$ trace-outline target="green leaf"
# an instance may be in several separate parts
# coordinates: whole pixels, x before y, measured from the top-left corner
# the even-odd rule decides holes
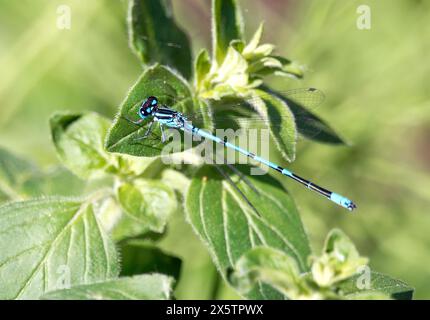
[[[326,122],[310,111],[298,102],[288,98],[281,96],[283,95],[264,86],[264,90],[275,95],[286,103],[295,117],[296,121],[297,131],[303,136],[309,139],[316,141],[325,143],[338,144],[345,144],[345,142]]]
[[[123,176],[128,177],[145,177],[152,176],[158,173],[160,173],[165,165],[162,163],[162,159],[155,157],[151,158],[147,158],[132,156],[123,154],[118,157],[118,170]]]
[[[246,57],[249,55],[252,55],[256,49],[257,49],[261,39],[264,27],[264,23],[260,23],[260,24],[257,30],[250,41],[245,47],[243,50],[242,54]]]
[[[160,105],[165,105],[177,111],[187,114],[191,113],[194,108],[194,103],[192,99],[190,90],[185,80],[165,66],[156,65],[146,70],[131,89],[121,106],[107,137],[106,144],[106,149],[111,152],[122,153],[137,156],[151,157],[160,156],[163,148],[166,147],[167,142],[163,144],[161,140],[161,132],[158,124],[154,124],[151,137],[139,140],[146,132],[149,124],[149,120],[141,125],[136,125],[126,120],[125,117],[134,120],[138,120],[138,111],[141,103],[150,96],[157,96]],[[184,150],[183,141],[181,138],[182,147],[180,149]]]
[[[23,192],[26,181],[34,175],[39,173],[38,168],[31,162],[23,158],[17,156],[2,148],[0,148],[0,202],[7,200],[19,200],[27,192]]]
[[[168,185],[170,185],[174,190],[182,195],[185,195],[189,186],[190,182],[190,179],[183,173],[177,170],[169,169],[165,169],[167,170],[164,170],[162,175],[161,180]]]
[[[243,40],[243,19],[238,5],[236,0],[212,0],[212,36],[213,56],[215,57],[218,64],[222,63],[225,57],[231,41],[234,40]]]
[[[296,125],[294,117],[287,105],[282,100],[275,96],[268,95],[263,91],[259,90],[255,90],[256,97],[260,96],[261,99],[252,100],[253,108],[261,115],[263,119],[267,119],[269,123],[270,134],[276,144],[277,149],[279,150],[284,158],[289,161],[293,161],[295,158],[295,153],[297,136]]]
[[[234,49],[240,53],[242,53],[246,45],[244,41],[236,39],[237,40],[232,40],[230,43],[230,47],[234,48]]]
[[[346,300],[390,300],[390,296],[381,292],[377,291],[363,291],[365,292],[360,292],[346,297]]]
[[[0,147],[0,203],[4,201],[11,200],[15,201],[24,200],[30,197],[37,197],[49,195],[53,195],[76,196],[81,195],[84,186],[84,182],[64,168],[60,166],[56,166],[43,171],[30,161],[17,156]]]
[[[169,1],[151,0],[131,0],[129,8],[129,37],[131,46],[138,57],[145,64],[149,64],[158,63],[167,65],[177,69],[187,78],[191,77],[192,62],[190,42],[186,34],[175,22],[172,15],[172,9]]]
[[[22,189],[25,195],[29,197],[54,196],[78,196],[82,195],[86,185],[85,181],[82,180],[65,168],[61,166],[55,166],[45,171],[37,173],[24,182],[22,186]]]
[[[62,166],[55,166],[43,171],[31,162],[21,157],[15,155],[4,149],[0,148],[0,203],[4,201],[11,200],[15,201],[22,200],[32,197],[37,197],[51,195],[76,196],[81,195],[84,188],[84,182]]]
[[[66,167],[81,178],[97,177],[109,172],[113,171],[116,165],[116,158],[112,155],[108,154],[104,149],[104,142],[105,136],[110,124],[109,120],[95,113],[88,113],[86,114],[56,114],[50,118],[50,123],[52,138],[58,155]]]
[[[293,78],[302,79],[304,75],[304,71],[305,67],[301,64],[295,61],[290,60],[282,57],[280,56],[271,56],[271,58],[273,58],[277,60],[281,63],[281,67],[275,69],[275,75],[287,76]]]
[[[206,49],[202,49],[204,50],[201,50],[196,59],[195,66],[195,85],[198,91],[204,84],[203,82],[206,76],[210,71],[211,67],[211,63],[208,51]]]
[[[0,299],[36,299],[47,291],[56,290],[69,285],[85,284],[110,279],[116,276],[119,271],[118,260],[114,245],[100,226],[91,204],[74,200],[59,198],[52,198],[12,203],[0,207],[0,288]]]
[[[403,281],[395,279],[387,275],[380,273],[371,271],[370,276],[370,289],[359,289],[358,285],[356,284],[360,282],[360,277],[363,277],[363,275],[357,274],[350,278],[342,282],[338,283],[338,288],[343,294],[352,299],[358,295],[358,297],[363,297],[362,295],[372,294],[373,293],[384,293],[390,296],[391,298],[401,300],[409,300],[413,298],[414,289]]]
[[[12,194],[9,192],[6,193],[4,190],[0,189],[0,203],[7,201],[11,199]],[[15,196],[17,196],[16,194]]]
[[[267,247],[256,247],[245,253],[237,262],[235,266],[234,271],[230,278],[231,283],[241,292],[248,292],[260,281],[272,286],[289,298],[294,298],[298,295],[300,279],[300,272],[296,261],[291,257],[279,250]]]
[[[197,127],[206,129],[208,131],[212,132],[215,128],[213,116],[213,110],[208,101],[204,100],[196,99],[195,103],[196,107],[196,114],[202,118],[200,119],[190,119],[194,125],[198,126]]]
[[[180,274],[182,261],[177,257],[166,253],[156,247],[141,240],[132,240],[121,244],[120,248],[122,265],[121,276],[130,276],[140,274],[156,272],[170,276],[179,281],[179,276]]]
[[[116,224],[112,232],[113,236],[116,240],[143,234],[150,231],[159,233],[163,232],[169,217],[177,208],[177,203],[174,191],[168,186],[160,181],[139,179],[129,183],[125,183],[119,186],[117,192],[117,196],[119,203],[123,209],[123,213],[119,220]]]
[[[263,77],[269,75],[273,74],[276,70],[280,70],[282,69],[282,65],[279,60],[276,59],[272,57],[266,57],[259,59],[249,65],[248,72],[253,76]]]
[[[249,85],[249,77],[247,71],[248,66],[247,62],[237,50],[232,47],[229,47],[226,54],[226,58],[217,70],[216,74],[211,79],[212,90],[206,92],[201,96],[215,99],[219,99],[224,95],[229,95],[246,90]]]
[[[263,245],[279,249],[293,258],[297,263],[301,271],[308,271],[307,259],[310,253],[309,243],[293,200],[287,192],[282,187],[278,181],[268,175],[258,176],[248,176],[241,179],[234,173],[225,173],[230,178],[246,197],[253,206],[253,208],[232,184],[225,180],[214,166],[204,166],[194,176],[188,191],[186,199],[186,209],[187,217],[196,232],[207,246],[221,274],[225,277],[226,271],[234,266],[238,259],[251,248]],[[247,294],[251,298],[279,298],[279,295],[263,286]],[[241,171],[247,174],[244,170],[250,167],[240,167]],[[255,187],[250,188],[249,182]]]
[[[248,70],[252,77],[256,77],[260,78],[271,75],[286,76],[295,79],[299,79],[303,78],[304,72],[304,67],[296,62],[295,61],[291,61],[282,57],[276,56],[268,56],[257,60],[251,63]]]
[[[172,287],[173,279],[164,275],[158,274],[150,274],[131,277],[122,277],[114,280],[86,285],[75,286],[69,289],[60,290],[47,293],[41,298],[49,300],[163,300],[171,298]]]
[[[341,230],[335,229],[328,234],[322,256],[314,259],[311,270],[313,278],[318,285],[322,287],[328,287],[355,274],[357,269],[367,265],[368,259],[361,256],[353,243]]]
[[[272,44],[263,44],[259,46],[258,46],[254,52],[253,51],[253,55],[252,59],[261,59],[261,58],[269,56],[273,51],[275,48],[276,47]]]

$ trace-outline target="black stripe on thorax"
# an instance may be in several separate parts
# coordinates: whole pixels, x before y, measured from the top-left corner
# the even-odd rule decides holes
[[[154,114],[154,116],[160,119],[169,119],[173,117],[177,112],[173,110],[164,108],[157,108],[157,109]]]

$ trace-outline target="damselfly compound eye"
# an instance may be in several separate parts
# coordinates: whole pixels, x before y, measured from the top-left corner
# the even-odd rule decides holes
[[[157,106],[158,101],[156,97],[152,96],[148,97],[148,98],[145,103],[146,106],[150,106],[154,107]]]
[[[140,118],[144,119],[150,114],[146,112],[146,109],[143,105],[139,110],[138,114],[140,117]]]

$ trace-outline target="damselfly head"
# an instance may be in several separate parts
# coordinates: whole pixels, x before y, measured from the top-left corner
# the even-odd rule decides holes
[[[158,102],[157,98],[153,96],[149,96],[142,104],[140,108],[138,113],[141,118],[144,119],[152,114],[155,109],[157,108]]]

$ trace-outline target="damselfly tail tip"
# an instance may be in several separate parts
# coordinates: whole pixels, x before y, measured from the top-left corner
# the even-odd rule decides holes
[[[351,200],[347,206],[347,209],[352,212],[352,211],[356,209],[357,207]]]
[[[350,211],[352,211],[358,207],[354,204],[354,202],[345,197],[342,196],[336,193],[332,192],[329,199],[334,202]]]

